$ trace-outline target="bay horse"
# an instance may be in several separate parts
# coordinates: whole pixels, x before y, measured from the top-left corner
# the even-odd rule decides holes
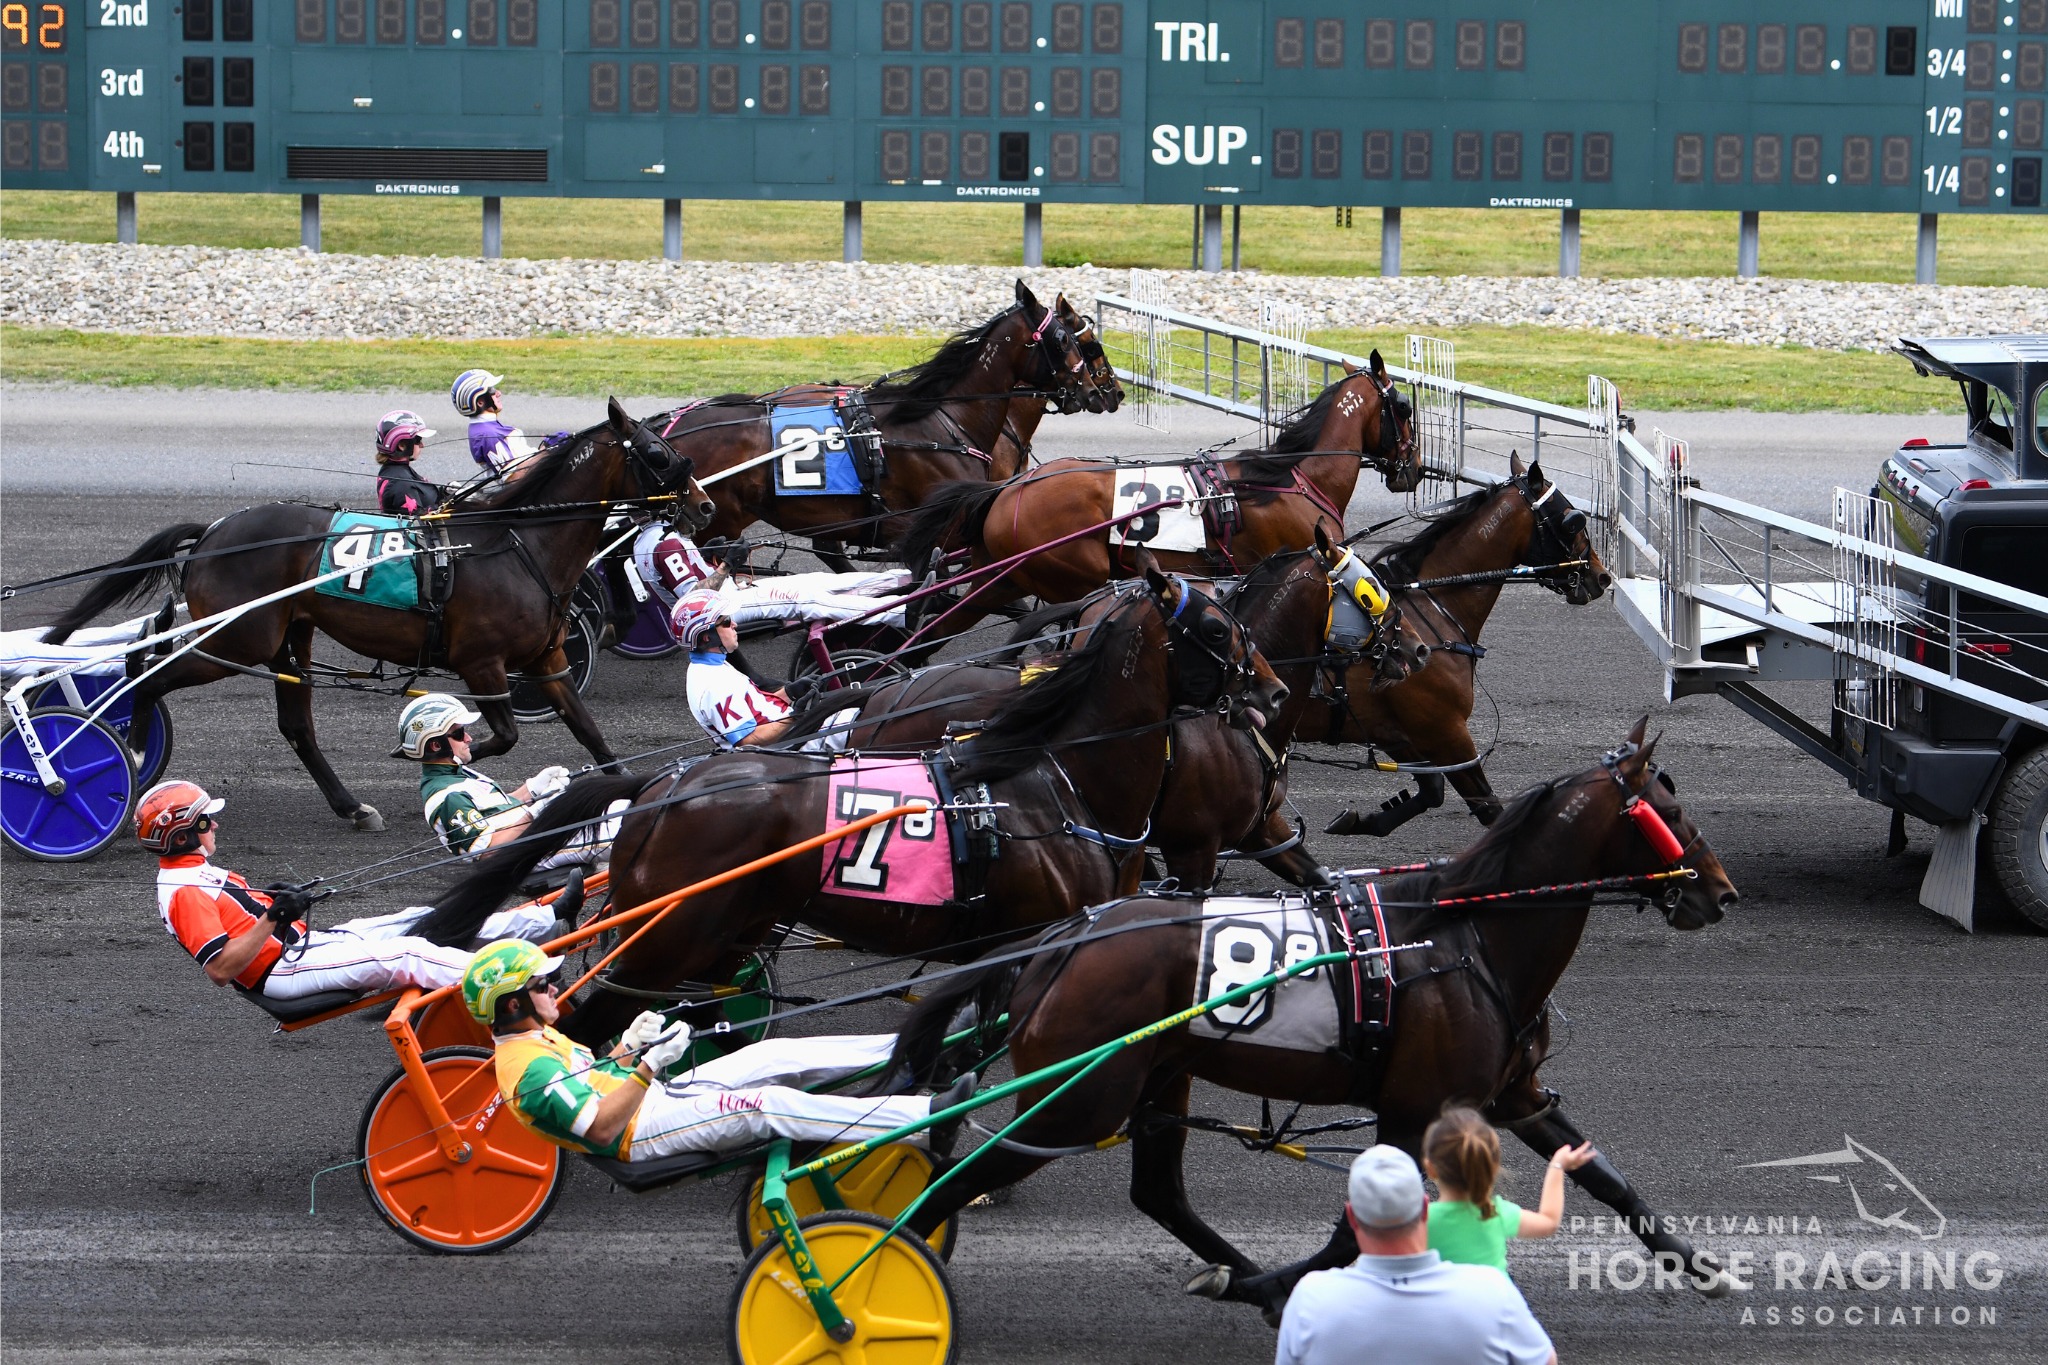
[[[1226,707],[1242,724],[1265,715],[1286,698],[1242,626],[1210,597],[1148,566],[1145,576],[1108,592],[1092,609],[1090,637],[1083,647],[1047,662],[969,737],[948,747],[949,782],[962,801],[990,800],[1000,853],[986,865],[983,895],[969,903],[922,904],[829,890],[818,855],[788,860],[683,902],[655,925],[616,962],[610,980],[627,991],[662,991],[687,981],[727,981],[776,922],[806,921],[861,949],[941,958],[984,936],[1021,931],[1071,915],[1081,904],[1137,889],[1144,835],[1166,769],[1167,724],[1179,708]],[[615,799],[632,798],[611,851],[611,900],[625,908],[790,846],[826,830],[829,756],[747,747],[710,757],[650,781],[643,778],[581,777],[530,827],[526,838],[498,853],[437,900],[437,910],[415,929],[443,944],[467,942],[534,865]],[[644,997],[600,989],[582,1000],[563,1027],[580,1040],[602,1040],[618,1033],[644,1005]],[[837,868],[850,842],[827,846],[822,867]],[[965,795],[986,783],[987,799]]]
[[[1537,1077],[1549,1045],[1549,998],[1586,929],[1593,892],[1570,884],[1690,869],[1691,879],[1666,881],[1660,904],[1671,927],[1693,931],[1720,920],[1739,894],[1656,765],[1644,718],[1598,766],[1524,791],[1466,852],[1427,871],[1376,882],[1387,947],[1428,942],[1434,946],[1391,954],[1390,1026],[1362,1046],[1310,1051],[1259,1045],[1249,1035],[1194,1037],[1184,1023],[1128,1046],[1085,1075],[998,1146],[984,1152],[918,1212],[910,1227],[926,1233],[980,1194],[1022,1179],[1061,1153],[1128,1133],[1132,1147],[1131,1201],[1212,1265],[1188,1284],[1189,1293],[1261,1306],[1273,1322],[1302,1273],[1351,1262],[1358,1247],[1340,1213],[1329,1245],[1308,1260],[1265,1272],[1200,1220],[1189,1203],[1181,1172],[1191,1083],[1195,1077],[1243,1094],[1314,1105],[1371,1105],[1380,1139],[1419,1157],[1424,1128],[1449,1104],[1471,1104],[1547,1159],[1558,1147],[1586,1140]],[[970,999],[984,1020],[1009,1012],[1008,1045],[1018,1075],[1049,1066],[1172,1017],[1203,997],[1201,898],[1139,897],[1091,910],[1046,936],[1043,952],[937,983],[926,991],[901,1030],[896,1061],[922,1080],[934,1070],[949,1020]],[[1586,1191],[1621,1214],[1653,1252],[1677,1255],[1703,1290],[1726,1290],[1716,1268],[1694,1261],[1691,1245],[1669,1231],[1611,1161],[1603,1155],[1570,1175]],[[1667,829],[1675,858],[1656,848],[1633,804],[1646,803]],[[1017,1095],[1020,1114],[1062,1083],[1052,1079]],[[1361,976],[1338,970],[1341,1001]],[[1320,968],[1311,988],[1329,992]]]
[[[1327,885],[1327,873],[1296,837],[1286,815],[1289,745],[1298,722],[1312,707],[1316,675],[1323,663],[1335,568],[1341,551],[1319,523],[1310,549],[1270,555],[1226,593],[1222,604],[1260,644],[1261,653],[1289,690],[1277,713],[1263,725],[1240,729],[1209,713],[1176,720],[1171,729],[1170,763],[1151,817],[1151,839],[1181,889],[1207,889],[1217,880],[1219,855],[1226,846],[1263,863],[1296,886]],[[848,732],[848,749],[899,749],[934,743],[948,730],[984,716],[1019,685],[1021,667],[968,663],[935,665],[860,692],[860,719]],[[1383,622],[1377,657],[1357,664],[1367,687],[1390,686],[1420,666],[1429,650],[1400,619],[1398,609]],[[1022,637],[1077,616],[1082,605],[1034,614],[1022,627]],[[835,692],[826,704],[837,709],[850,697]]]
[[[1374,556],[1374,569],[1430,649],[1425,667],[1388,687],[1355,687],[1349,675],[1307,711],[1295,735],[1298,740],[1328,744],[1370,743],[1398,761],[1456,768],[1446,775],[1477,819],[1488,823],[1500,810],[1468,726],[1474,703],[1480,636],[1503,588],[1497,574],[1515,566],[1564,567],[1537,580],[1575,606],[1598,599],[1612,581],[1590,540],[1586,518],[1534,463],[1525,467],[1517,452],[1510,455],[1510,478],[1491,489],[1472,493],[1430,512],[1424,533]],[[1403,792],[1369,815],[1347,810],[1326,827],[1325,833],[1384,835],[1444,800],[1445,773],[1420,773],[1416,792]],[[1494,575],[1493,580],[1404,590],[1402,585],[1470,575]]]
[[[517,743],[519,728],[508,697],[512,671],[529,673],[577,739],[601,765],[615,761],[609,745],[569,680],[563,646],[570,595],[599,543],[607,513],[623,501],[672,498],[676,517],[698,530],[713,514],[709,498],[691,477],[691,466],[653,428],[631,418],[611,399],[606,420],[529,459],[509,482],[488,485],[424,519],[444,526],[455,549],[453,584],[436,628],[431,615],[306,591],[243,615],[136,687],[137,720],[128,743],[143,746],[155,699],[174,691],[249,673],[273,678],[279,728],[336,813],[365,831],[382,829],[381,814],[349,792],[316,743],[312,712],[312,643],[316,629],[368,658],[410,667],[432,665],[456,672],[493,731],[471,750],[477,760],[503,753]],[[159,532],[121,562],[131,567],[104,577],[58,619],[49,638],[59,640],[122,600],[144,597],[179,582],[194,620],[314,578],[329,538],[330,509],[277,502],[239,511],[211,525],[178,524]]]
[[[1409,491],[1420,480],[1411,411],[1374,350],[1365,370],[1352,369],[1288,421],[1271,448],[1216,460],[1235,498],[1242,524],[1226,546],[1212,545],[1200,554],[1152,550],[1162,567],[1192,573],[1243,572],[1276,551],[1307,548],[1319,523],[1338,539],[1360,469],[1368,465],[1381,470],[1390,491]],[[1032,594],[1049,603],[1075,600],[1119,574],[1122,552],[1110,522],[1122,470],[1111,462],[1070,458],[1051,461],[1002,484],[961,480],[935,488],[925,500],[897,547],[899,559],[915,573],[925,573],[937,552],[971,551],[970,571],[1047,546],[992,580],[983,579],[942,616],[950,632],[963,630],[994,610]],[[1100,525],[1099,535],[1079,534]]]
[[[1082,398],[1082,407],[1090,413],[1115,413],[1126,395],[1097,333],[1095,321],[1074,309],[1062,292],[1056,298],[1055,309],[1061,321],[1073,335],[1089,384]],[[1045,415],[1062,410],[1058,399],[1047,399],[1031,395],[1013,403],[993,455],[992,468],[1004,468],[1020,471],[1029,467],[1032,459],[1032,440]]]
[[[920,505],[933,488],[947,481],[1005,479],[1024,468],[1024,450],[999,441],[1018,398],[1052,396],[1064,411],[1081,411],[1093,388],[1089,365],[1056,308],[1047,308],[1020,279],[1013,305],[987,321],[949,337],[929,359],[861,390],[882,436],[883,472],[872,492],[881,512],[906,513]],[[822,543],[878,545],[892,541],[907,525],[901,517],[876,516],[868,494],[786,496],[778,493],[773,461],[718,479],[709,486],[717,511],[705,530],[706,538],[734,540],[759,519],[789,533],[817,532]],[[655,419],[705,479],[772,449],[770,405],[830,405],[841,388],[825,384],[798,384],[766,395],[728,394]]]

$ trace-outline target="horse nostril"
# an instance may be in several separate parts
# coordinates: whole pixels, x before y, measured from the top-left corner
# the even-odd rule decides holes
[[[1609,573],[1602,572],[1597,575],[1597,581],[1599,585],[1603,590],[1612,586],[1613,579]]]
[[[1740,893],[1732,887],[1718,896],[1717,905],[1724,910],[1731,908],[1740,901]]]

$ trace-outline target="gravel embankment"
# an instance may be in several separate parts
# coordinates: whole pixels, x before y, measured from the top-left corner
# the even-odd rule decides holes
[[[0,245],[0,322],[148,334],[256,336],[293,339],[518,337],[561,333],[667,337],[923,334],[950,330],[987,316],[1009,300],[1017,268],[880,264],[523,260],[312,254],[293,249],[241,250],[11,240]],[[1741,344],[1883,349],[1898,335],[2048,331],[2048,290],[1728,278],[1596,279],[1441,277],[1374,278],[1204,274],[1169,271],[1171,299],[1182,310],[1256,324],[1262,298],[1300,304],[1312,327],[1446,329],[1477,324],[1513,324]],[[1059,289],[1078,302],[1127,287],[1128,271],[1087,268],[1023,271],[1044,298]]]

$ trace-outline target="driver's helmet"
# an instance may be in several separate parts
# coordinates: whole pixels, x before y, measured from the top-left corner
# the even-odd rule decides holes
[[[551,975],[561,967],[563,959],[549,956],[533,943],[519,939],[507,939],[491,943],[474,954],[460,982],[464,1005],[473,1018],[487,1027],[493,1024],[499,1002],[528,988],[534,981]]]
[[[471,369],[460,373],[451,387],[451,400],[455,408],[465,417],[476,418],[481,414],[483,401],[493,392],[504,378],[481,369]]]
[[[425,762],[427,744],[459,727],[474,723],[481,719],[480,713],[469,710],[454,696],[444,693],[431,693],[409,701],[401,712],[398,726],[399,738],[398,747],[392,751],[392,756]]]
[[[718,622],[729,617],[729,609],[720,593],[707,589],[695,589],[683,595],[677,602],[670,616],[670,632],[684,648],[695,650],[703,637],[710,633]]]
[[[435,435],[420,416],[407,410],[395,410],[387,413],[379,420],[376,439],[377,458],[380,462],[409,461],[416,454],[403,449],[404,442],[423,441]]]
[[[190,852],[197,848],[199,835],[211,828],[210,817],[224,808],[226,800],[212,797],[196,783],[180,780],[159,782],[143,794],[136,805],[135,825],[138,841],[146,848],[161,855],[172,856]]]

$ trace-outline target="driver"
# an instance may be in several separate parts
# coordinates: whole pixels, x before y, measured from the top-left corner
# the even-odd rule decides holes
[[[562,766],[548,766],[508,793],[494,780],[470,765],[471,742],[467,727],[482,718],[448,693],[431,693],[408,702],[399,716],[399,743],[391,756],[421,762],[420,793],[425,818],[449,853],[470,857],[519,838],[551,800],[569,786],[573,776]],[[630,802],[614,802],[611,819],[579,831],[564,849],[541,861],[543,867],[601,861],[619,827],[617,815]]]
[[[142,795],[135,815],[138,842],[159,856],[158,893],[160,915],[167,931],[202,966],[212,983],[281,1002],[334,990],[373,992],[408,986],[431,989],[459,982],[473,954],[410,935],[410,929],[433,908],[425,905],[314,930],[302,919],[312,903],[304,890],[282,885],[255,892],[241,875],[212,865],[224,801],[187,780],[161,782]],[[491,916],[482,927],[483,937],[546,940],[558,929],[554,910],[526,904]]]
[[[962,1102],[973,1093],[977,1075],[969,1070],[939,1096],[853,1097],[812,1093],[795,1087],[839,1080],[888,1060],[897,1040],[892,1034],[770,1040],[698,1064],[678,1079],[656,1083],[664,1071],[680,1062],[691,1044],[688,1024],[644,1011],[603,1060],[552,1027],[562,1015],[553,976],[563,961],[526,942],[511,940],[483,947],[462,976],[462,998],[472,1017],[493,1031],[498,1091],[521,1123],[546,1141],[570,1150],[637,1163],[686,1152],[719,1152],[778,1137],[802,1141],[857,1141],[929,1119],[933,1113]]]
[[[440,507],[444,497],[443,489],[422,478],[412,467],[424,441],[435,434],[418,415],[406,410],[395,410],[383,415],[378,424],[376,439],[376,459],[380,467],[377,486],[380,510],[389,515],[417,516]]]
[[[511,469],[536,453],[525,433],[503,421],[502,394],[497,387],[504,378],[481,369],[471,369],[460,373],[451,388],[451,401],[458,412],[471,419],[468,428],[469,445],[473,460],[484,470],[499,477],[506,477]]]
[[[671,617],[671,630],[684,648],[691,651],[685,678],[687,703],[699,724],[721,749],[765,745],[781,737],[787,730],[794,707],[785,689],[766,691],[727,658],[738,647],[738,635],[731,611],[720,593],[699,587],[682,595]]]
[[[761,621],[844,622],[860,618],[870,624],[906,628],[905,603],[887,601],[908,591],[913,580],[907,571],[787,574],[756,580],[747,573],[744,546],[734,546],[726,569],[715,569],[698,547],[677,528],[657,521],[642,529],[633,543],[633,561],[641,579],[671,611],[684,594],[701,587],[721,592],[738,626]]]

